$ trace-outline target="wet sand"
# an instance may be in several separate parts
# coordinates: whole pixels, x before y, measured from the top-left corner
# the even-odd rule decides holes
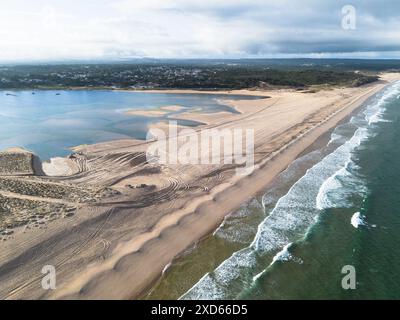
[[[49,179],[83,188],[106,187],[116,191],[89,203],[78,203],[76,213],[67,219],[57,219],[48,223],[41,229],[34,229],[27,232],[15,232],[11,238],[0,243],[0,298],[87,299],[124,299],[135,298],[150,288],[173,258],[216,229],[224,217],[265,187],[300,154],[323,134],[334,127],[370,97],[392,81],[399,78],[399,74],[387,74],[380,82],[356,88],[341,88],[310,93],[283,90],[259,92],[253,91],[227,92],[237,94],[266,95],[270,99],[233,101],[229,102],[240,114],[221,113],[210,115],[189,112],[175,116],[207,123],[195,129],[198,134],[204,128],[230,129],[239,128],[252,128],[255,132],[255,158],[256,170],[246,177],[235,175],[236,165],[159,165],[146,163],[145,153],[151,142],[128,139],[75,148],[78,153],[66,161],[55,161],[51,170],[53,177]],[[40,283],[42,278],[41,267],[50,264],[55,265],[57,273],[57,289],[53,291],[42,290]]]

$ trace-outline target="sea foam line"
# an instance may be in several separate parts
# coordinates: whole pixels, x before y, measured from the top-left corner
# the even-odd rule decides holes
[[[271,212],[258,226],[256,235],[250,246],[234,253],[224,261],[212,272],[206,274],[187,292],[180,298],[185,299],[212,299],[235,298],[235,293],[231,291],[238,288],[230,285],[234,282],[239,283],[241,287],[251,286],[265,271],[260,272],[251,277],[249,270],[257,264],[257,256],[278,248],[283,248],[272,260],[271,264],[287,254],[292,241],[289,234],[293,237],[294,231],[301,227],[309,228],[315,221],[315,217],[319,211],[316,204],[316,200],[322,186],[329,179],[339,173],[348,165],[351,158],[351,153],[368,135],[364,124],[354,133],[353,137],[312,167],[290,188],[286,195],[280,198]],[[397,90],[399,82],[384,93],[382,97],[368,108],[370,112],[379,110],[393,92],[391,90]],[[366,116],[364,121],[368,124],[369,120]]]
[[[291,242],[289,234],[300,227],[306,228],[314,223],[314,219],[318,211],[315,207],[315,200],[320,186],[325,180],[331,176],[330,172],[335,172],[343,166],[345,162],[338,167],[338,157],[343,159],[343,152],[346,156],[345,159],[348,159],[349,144],[356,145],[360,140],[356,133],[347,145],[340,147],[311,168],[290,188],[286,195],[280,198],[271,212],[258,226],[256,235],[250,246],[235,253],[229,258],[223,262],[211,273],[207,274],[185,294],[180,298],[185,299],[219,299],[226,298],[226,293],[229,292],[229,284],[236,280],[239,280],[245,272],[240,272],[253,267],[256,263],[256,256],[280,248],[285,249],[273,259],[273,263],[285,256]],[[254,280],[254,276],[249,279],[242,279],[242,283],[248,283],[249,286]],[[326,167],[326,162],[334,167],[327,174]]]

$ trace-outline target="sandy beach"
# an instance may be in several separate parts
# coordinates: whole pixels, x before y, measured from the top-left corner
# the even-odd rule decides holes
[[[60,198],[57,204],[74,208],[74,214],[46,221],[38,228],[17,228],[0,242],[0,299],[135,299],[145,293],[160,277],[165,267],[176,257],[216,229],[226,216],[261,190],[266,189],[276,176],[322,135],[331,129],[389,83],[400,79],[400,75],[396,73],[382,74],[379,82],[354,88],[335,88],[313,92],[305,92],[286,89],[267,91],[252,91],[248,90],[208,92],[200,93],[237,94],[264,96],[266,99],[225,101],[239,113],[222,112],[211,114],[196,112],[185,112],[173,115],[175,119],[198,121],[205,124],[194,129],[197,135],[204,129],[254,129],[254,150],[255,170],[248,176],[235,175],[235,164],[212,164],[206,165],[184,164],[164,165],[147,163],[146,151],[153,142],[130,139],[112,141],[74,148],[74,154],[67,158],[58,158],[43,165],[43,169],[47,176],[32,178],[35,183],[52,184],[68,189],[70,193],[83,194],[78,190],[88,190],[84,198],[76,196]],[[57,274],[57,290],[42,290],[42,267],[49,264],[55,266]],[[179,106],[165,106],[159,110],[133,111],[135,115],[156,116],[171,111],[180,111]],[[33,200],[54,204],[49,195],[37,195]],[[199,93],[194,91],[170,90],[163,93]],[[157,128],[168,129],[162,122]],[[178,138],[169,136],[168,140]]]

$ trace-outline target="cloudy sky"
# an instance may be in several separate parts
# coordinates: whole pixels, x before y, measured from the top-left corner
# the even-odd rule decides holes
[[[194,0],[0,0],[0,61],[17,61],[79,59],[125,59],[143,57],[166,58],[212,58],[275,57],[360,57],[400,58],[400,0],[354,0],[350,1],[328,0]],[[352,14],[341,9],[347,5],[355,7],[355,29],[352,28]]]

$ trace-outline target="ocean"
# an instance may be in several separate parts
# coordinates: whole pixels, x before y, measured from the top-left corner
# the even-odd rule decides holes
[[[23,147],[35,153],[45,160],[58,156],[65,156],[71,153],[70,148],[82,144],[91,144],[104,141],[129,138],[145,139],[150,125],[162,121],[173,120],[174,115],[190,110],[202,111],[208,113],[224,111],[238,113],[235,109],[223,103],[223,99],[234,100],[259,99],[263,97],[252,96],[209,94],[178,94],[139,92],[129,92],[105,90],[63,90],[59,91],[49,90],[20,90],[18,91],[0,91],[0,150],[11,147]],[[125,115],[124,111],[131,109],[154,109],[164,106],[171,106],[174,105],[183,106],[182,110],[169,112],[165,115],[157,117],[152,117]],[[177,120],[178,124],[189,126],[198,126],[199,122],[187,120]]]
[[[191,249],[182,257],[172,263],[159,282],[145,298],[150,299],[360,299],[400,299],[400,193],[400,149],[397,144],[400,140],[400,82],[396,82],[372,97],[348,119],[335,128],[328,137],[300,157],[278,176],[273,186],[247,203],[226,219],[214,234]],[[344,266],[354,266],[355,289],[343,289],[342,281],[346,274],[341,272]]]

